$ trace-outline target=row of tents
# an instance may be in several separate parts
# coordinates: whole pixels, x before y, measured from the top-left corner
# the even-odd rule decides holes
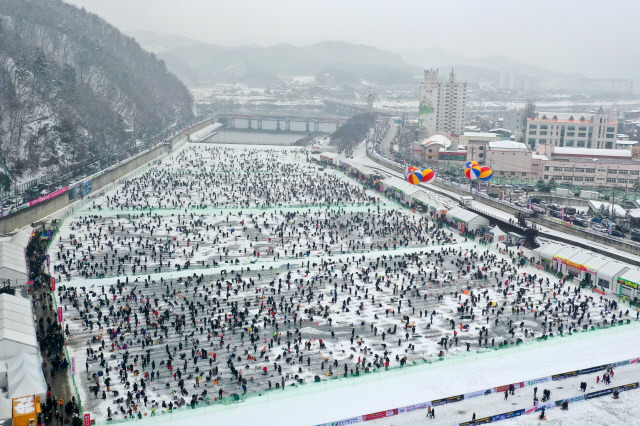
[[[414,185],[401,178],[395,176],[389,177],[384,173],[369,167],[356,160],[347,158],[341,154],[330,152],[323,152],[318,156],[321,162],[328,163],[352,175],[356,173],[365,178],[378,178],[376,182],[379,186],[379,191],[403,204],[415,209],[429,214],[433,217],[444,217],[453,226],[462,231],[472,232],[489,228],[489,219],[457,205],[454,201],[432,191],[428,191],[423,185]]]
[[[632,299],[638,298],[638,289],[640,285],[640,268],[577,247],[550,242],[542,245],[533,251],[534,258],[544,267],[554,272],[572,276],[579,280],[591,285],[600,293]]]
[[[12,418],[12,399],[27,396],[38,396],[42,399],[46,398],[47,390],[47,385],[42,366],[36,333],[35,319],[31,302],[25,298],[4,293],[0,297],[0,387],[7,392],[0,392],[0,419]]]

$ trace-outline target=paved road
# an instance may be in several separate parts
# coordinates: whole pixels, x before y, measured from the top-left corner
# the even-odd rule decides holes
[[[397,125],[391,120],[389,131],[388,130],[380,144],[380,151],[388,156],[390,149],[390,145],[397,133]]]
[[[51,386],[52,397],[55,397],[58,402],[61,398],[65,404],[70,400],[74,394],[71,386],[70,373],[70,368],[63,370],[60,369],[55,372],[55,376],[52,377],[51,369],[52,357],[41,347],[41,355],[44,362],[46,362],[45,377],[47,384]],[[51,307],[52,303],[52,293],[46,285],[46,289],[39,289],[33,292],[30,292],[29,297],[35,299],[34,307],[34,311],[37,321],[42,317],[45,324],[48,316],[53,322],[57,321],[57,316],[54,307]],[[59,413],[64,413],[63,409],[59,408]],[[57,424],[54,418],[51,424]]]

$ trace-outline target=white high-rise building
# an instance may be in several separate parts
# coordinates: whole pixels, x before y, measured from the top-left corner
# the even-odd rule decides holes
[[[420,91],[419,120],[420,128],[427,132],[427,136],[437,133],[443,133],[457,135],[463,134],[465,122],[466,98],[467,83],[462,83],[456,82],[454,71],[450,72],[448,81],[444,83],[438,82],[438,70],[424,70],[424,79],[421,84]]]

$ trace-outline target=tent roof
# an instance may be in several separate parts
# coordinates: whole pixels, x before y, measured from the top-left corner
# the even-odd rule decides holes
[[[435,199],[434,200],[430,194],[424,191],[420,190],[420,191],[412,195],[412,198],[417,201],[419,201],[434,208],[439,209],[441,208],[440,203],[438,203]]]
[[[9,241],[2,241],[0,244],[0,268],[5,268],[27,275],[27,271],[24,250]]]
[[[31,314],[32,308],[32,304],[28,299],[18,296],[13,295],[6,293],[2,293],[0,296],[0,302],[5,302],[28,309]]]
[[[586,264],[584,263],[593,257],[593,253],[587,251],[581,250],[575,254],[567,259],[573,262],[581,265],[585,265]]]
[[[631,282],[638,284],[640,284],[640,271],[636,269],[629,269],[620,275],[620,278],[622,278]]]
[[[386,186],[398,189],[407,195],[411,195],[421,190],[416,186],[411,184],[405,180],[397,177],[392,177],[384,180],[383,182]]]
[[[25,345],[34,347],[38,347],[36,336],[32,334],[9,329],[0,329],[0,344],[2,344],[4,340],[8,340]]]
[[[494,236],[501,235],[505,235],[507,234],[503,231],[496,225],[495,227],[490,230],[490,232],[494,234]]]
[[[551,260],[554,254],[555,254],[563,248],[565,247],[565,246],[555,243],[551,243],[541,250],[540,251],[540,257],[544,259]]]
[[[584,250],[571,246],[566,246],[561,249],[556,251],[553,255],[564,259],[569,259]]]
[[[23,396],[36,395],[45,396],[47,392],[47,387],[42,368],[36,368],[38,369],[22,370],[13,375],[8,375],[8,388],[10,397],[15,398]]]
[[[29,346],[37,347],[36,332],[33,320],[33,312],[31,304],[27,299],[4,293],[0,295],[0,343],[4,340],[8,340]]]
[[[594,256],[593,253],[587,252],[588,253],[592,255],[589,259],[582,263],[583,265],[587,266],[587,268],[597,271],[611,261],[609,260],[611,259],[602,258],[604,257]]]
[[[598,270],[598,278],[604,278],[609,281],[611,281],[615,275],[619,274],[622,270],[628,269],[628,267],[618,262],[614,261],[611,261]]]
[[[25,229],[19,229],[11,238],[11,243],[23,250],[25,250],[31,237],[32,231]],[[30,227],[29,225],[29,229],[33,229]]]

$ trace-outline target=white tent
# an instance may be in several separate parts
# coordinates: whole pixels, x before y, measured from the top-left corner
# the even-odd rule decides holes
[[[0,361],[0,386],[8,387],[9,397],[14,398],[33,395],[46,396],[47,387],[39,355],[35,324],[31,302],[24,298],[4,293],[0,295]],[[0,401],[0,413],[2,410],[2,401]]]
[[[442,211],[443,207],[438,201],[431,196],[431,193],[421,190],[420,191],[412,195],[412,200],[414,203],[417,202],[427,206],[432,210],[436,210],[438,212]]]
[[[12,403],[11,399],[7,398],[5,394],[4,393],[0,393],[0,419],[2,420],[7,419],[11,419],[13,415]]]
[[[8,386],[9,396],[12,398],[17,398],[23,396],[28,396],[32,395],[41,396],[41,398],[45,398],[47,393],[47,386],[41,366],[40,368],[28,370],[20,370],[14,375],[8,374]]]
[[[2,241],[0,244],[0,279],[15,281],[19,284],[24,285],[28,280],[28,276],[24,249],[21,249],[10,241]]]
[[[492,238],[491,242],[494,242],[505,241],[507,237],[507,234],[503,231],[496,225],[496,226],[488,231],[492,236]]]
[[[548,262],[551,263],[553,259],[554,254],[561,250],[564,246],[560,244],[554,243],[550,243],[539,251],[539,258]]]
[[[446,216],[448,220],[452,220],[460,223],[464,223],[464,230],[472,232],[484,226],[489,226],[489,220],[484,217],[465,209],[461,207],[456,207],[452,209],[447,211]],[[460,229],[462,229],[461,225],[458,225]]]
[[[629,269],[627,266],[616,261],[611,261],[605,265],[597,271],[597,282],[598,286],[608,289],[613,292],[617,292],[618,287],[617,282],[617,278]]]
[[[11,237],[10,242],[14,245],[23,250],[26,250],[27,246],[32,234],[31,228],[29,225],[28,229],[20,229]]]
[[[25,350],[30,354],[37,354],[38,350],[38,346],[32,308],[30,302],[23,298],[4,293],[0,295],[0,359],[7,359],[17,355]]]

